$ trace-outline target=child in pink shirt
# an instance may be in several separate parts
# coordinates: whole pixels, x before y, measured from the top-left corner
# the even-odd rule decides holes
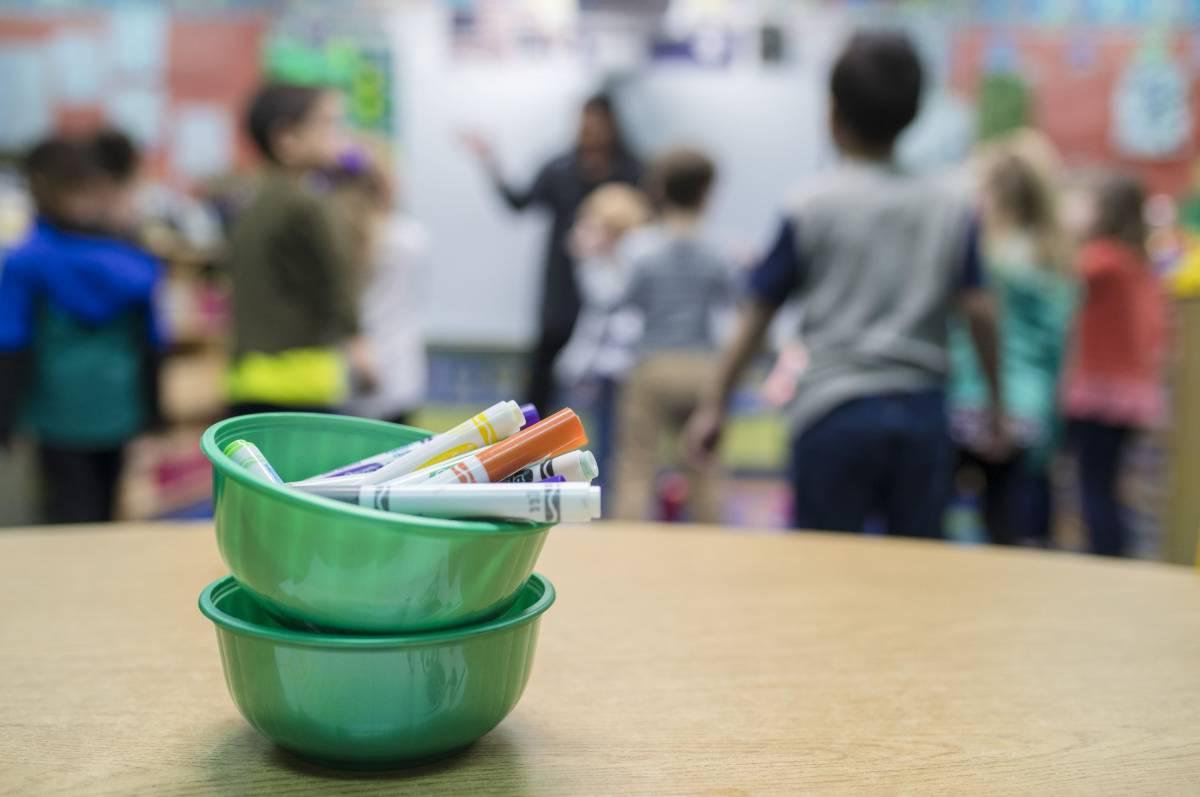
[[[1142,212],[1144,196],[1139,182],[1120,176],[1108,179],[1098,192],[1091,235],[1078,254],[1077,269],[1085,290],[1063,383],[1063,409],[1071,424],[1078,462],[1084,519],[1092,552],[1117,557],[1127,552],[1130,537],[1118,493],[1121,458],[1134,432],[1160,424],[1166,412],[1162,372],[1167,340],[1167,301],[1161,285],[1151,269],[1144,245],[1146,232]]]

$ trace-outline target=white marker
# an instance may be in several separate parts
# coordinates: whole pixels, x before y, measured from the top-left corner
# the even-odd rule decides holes
[[[585,522],[600,517],[600,488],[581,483],[541,484],[499,484],[391,485],[367,485],[363,487],[326,485],[310,492],[384,511],[447,518],[499,518],[540,522]]]
[[[532,483],[541,482],[562,475],[567,482],[590,482],[598,476],[598,465],[595,457],[589,450],[574,451],[536,463],[521,470],[506,478],[502,482],[523,483]]]

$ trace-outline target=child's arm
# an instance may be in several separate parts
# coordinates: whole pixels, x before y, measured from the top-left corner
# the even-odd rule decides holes
[[[801,264],[797,253],[795,229],[790,221],[785,220],[769,253],[751,273],[749,291],[751,297],[740,314],[737,332],[732,343],[722,355],[714,382],[689,420],[685,434],[685,444],[691,456],[702,459],[715,449],[726,421],[727,407],[740,378],[761,347],[771,322],[780,307],[799,286],[801,275]]]
[[[967,324],[989,392],[992,454],[1001,459],[1007,454],[1008,438],[1004,420],[1004,401],[1000,362],[1000,348],[997,315],[993,296],[984,283],[978,223],[973,221],[968,229],[959,297],[959,306]]]
[[[297,204],[280,233],[281,260],[289,265],[294,284],[303,286],[315,324],[332,332],[344,347],[345,355],[354,378],[370,393],[378,385],[378,372],[369,343],[360,334],[358,299],[354,286],[353,269],[346,252],[339,242],[333,219],[326,207],[318,200],[307,200]]]
[[[966,321],[987,384],[992,407],[998,412],[1003,405],[1000,365],[999,340],[997,315],[992,294],[981,288],[965,290],[960,297],[959,304]]]
[[[700,458],[710,455],[718,443],[727,419],[727,407],[732,394],[745,370],[760,349],[770,324],[779,306],[750,301],[740,314],[737,332],[733,341],[721,357],[714,382],[689,420],[685,432],[685,443],[691,456]]]

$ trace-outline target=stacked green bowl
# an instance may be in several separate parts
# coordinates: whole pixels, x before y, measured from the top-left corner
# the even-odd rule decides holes
[[[227,682],[236,704],[252,726],[280,745],[301,755],[334,764],[375,767],[425,760],[457,751],[495,727],[514,706],[528,678],[540,615],[554,602],[553,585],[532,571],[550,528],[545,524],[457,521],[383,513],[315,496],[271,482],[239,466],[222,452],[229,443],[242,438],[261,448],[284,481],[295,481],[429,436],[422,430],[365,419],[307,413],[270,413],[220,421],[205,432],[200,446],[214,468],[214,509],[218,546],[233,576],[211,584],[200,596],[200,609],[217,627]]]

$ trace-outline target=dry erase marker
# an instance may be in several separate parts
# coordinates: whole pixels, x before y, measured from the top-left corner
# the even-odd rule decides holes
[[[364,484],[376,484],[390,481],[404,475],[431,466],[485,446],[490,446],[516,433],[526,421],[518,403],[511,401],[505,401],[494,405],[448,431],[430,438],[419,445],[405,452],[379,469],[359,477]]]
[[[530,403],[519,405],[525,420],[522,428],[526,428],[531,425],[540,421],[540,415],[536,406]]]
[[[579,482],[590,482],[598,476],[598,467],[595,456],[589,451],[573,451],[542,461],[521,469],[502,481],[506,482],[527,483],[545,482],[556,476],[564,476],[564,481]]]
[[[571,409],[564,409],[501,442],[479,451],[446,469],[429,475],[415,473],[396,479],[388,484],[428,483],[433,484],[499,482],[528,464],[569,451],[587,443],[587,436],[579,419]]]
[[[224,449],[224,453],[240,466],[253,473],[274,483],[282,485],[283,481],[258,447],[246,440],[239,439],[231,442]]]
[[[544,485],[504,484],[370,485],[358,488],[358,504],[383,511],[449,518],[500,518],[550,523],[563,522],[584,522],[600,517],[600,488],[580,483]]]
[[[537,484],[545,484],[564,483],[568,481],[565,476],[561,475],[557,475],[549,478],[540,480]]]

